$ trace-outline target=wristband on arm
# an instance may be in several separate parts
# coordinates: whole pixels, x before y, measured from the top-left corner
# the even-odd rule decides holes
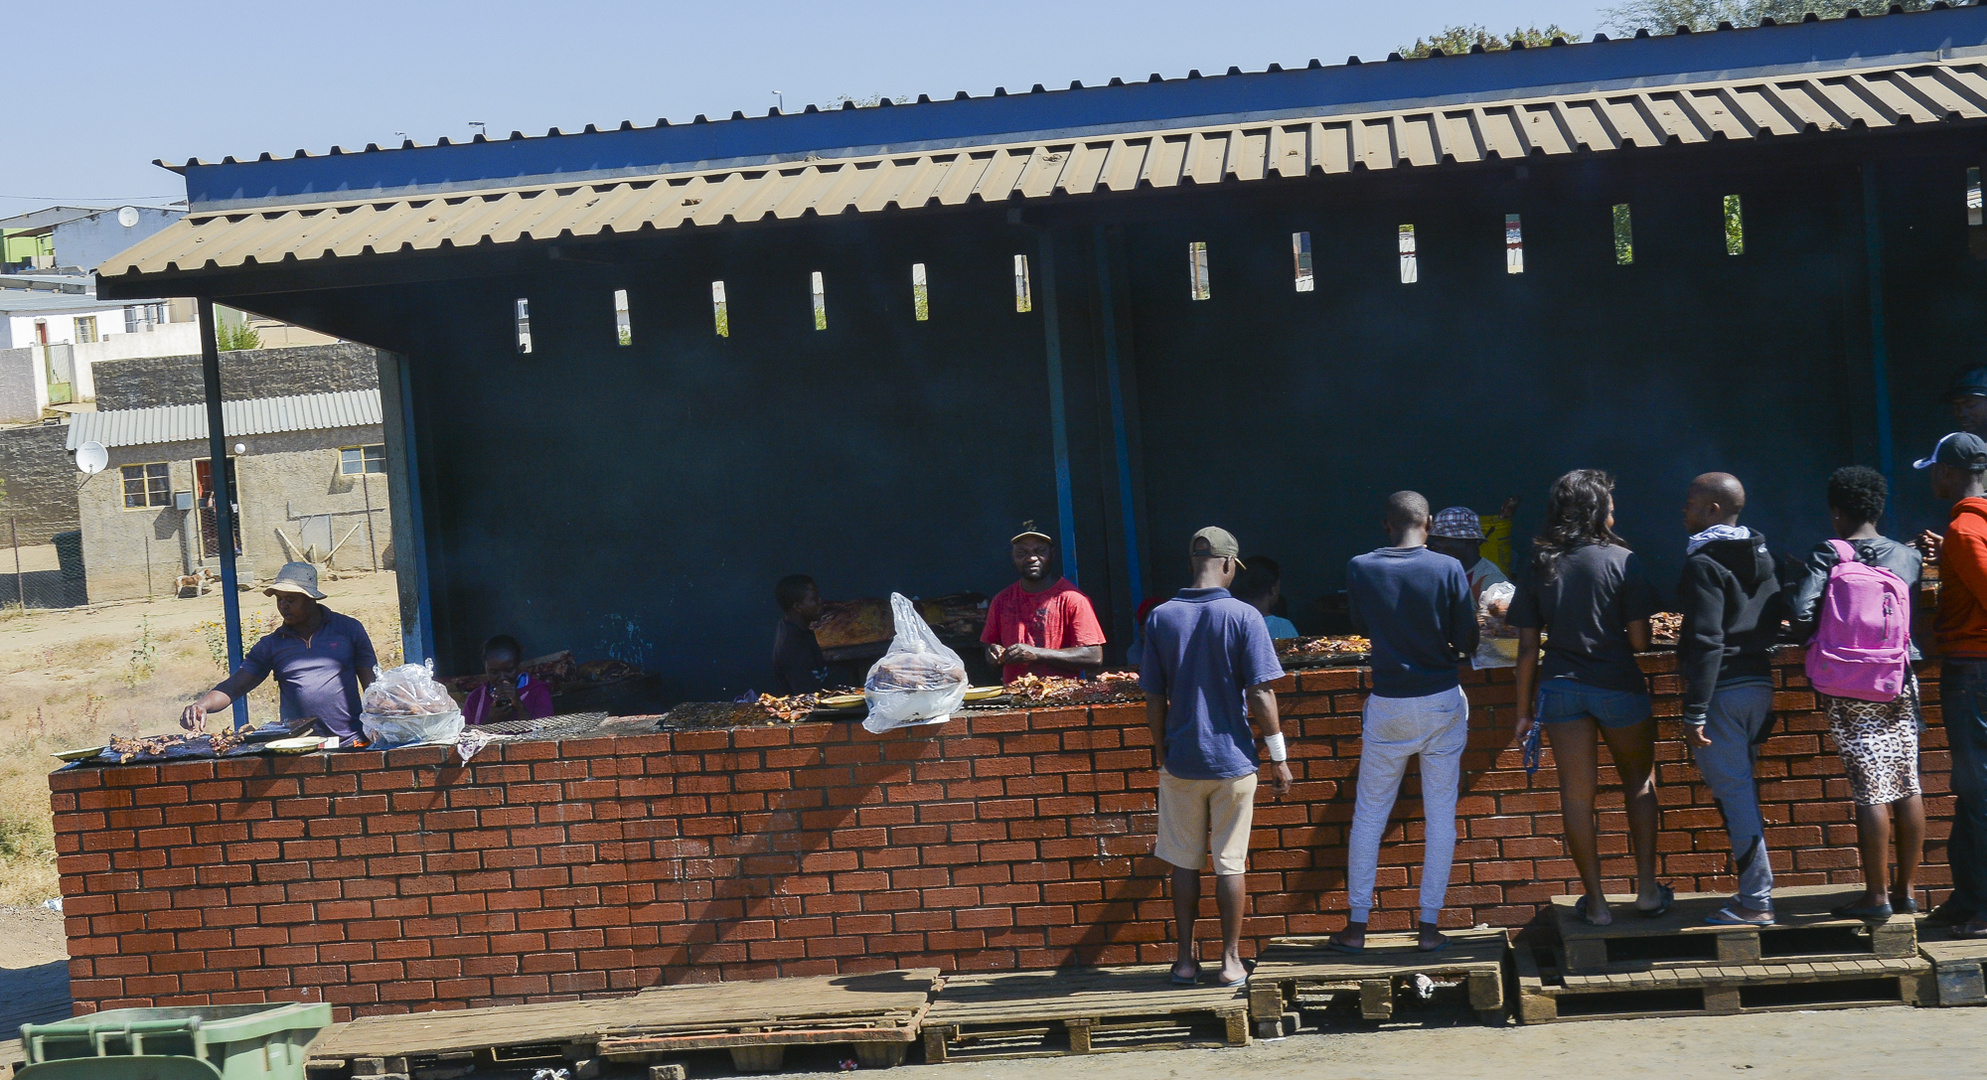
[[[1265,735],[1264,740],[1265,749],[1271,761],[1280,763],[1287,761],[1287,749],[1284,735],[1280,732]]]

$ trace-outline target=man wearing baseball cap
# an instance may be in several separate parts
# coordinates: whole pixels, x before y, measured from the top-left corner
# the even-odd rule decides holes
[[[1957,374],[1945,390],[1942,399],[1950,405],[1961,430],[1987,439],[1987,365],[1976,365],[1964,369]]]
[[[1432,551],[1455,558],[1464,566],[1473,593],[1481,598],[1484,589],[1494,584],[1509,584],[1509,578],[1492,562],[1481,554],[1485,538],[1478,514],[1467,507],[1457,506],[1444,509],[1434,515],[1427,546]]]
[[[1937,549],[1941,584],[1933,629],[1942,660],[1941,693],[1956,807],[1948,844],[1948,856],[1954,887],[1950,897],[1928,916],[1933,921],[1951,924],[1956,938],[1987,939],[1987,496],[1987,441],[1964,431],[1945,435],[1926,458],[1913,462],[1916,469],[1926,470],[1934,496],[1952,503],[1950,525]]]
[[[207,714],[222,711],[274,674],[280,689],[280,717],[285,722],[315,717],[318,733],[337,736],[345,746],[361,742],[360,690],[373,681],[377,658],[365,628],[355,619],[324,608],[316,568],[305,561],[285,564],[264,592],[276,600],[281,626],[257,642],[233,674],[184,710],[181,721],[185,729],[203,730]]]
[[[1193,986],[1200,976],[1195,928],[1200,905],[1202,869],[1212,861],[1223,941],[1222,960],[1216,980],[1222,986],[1239,986],[1248,976],[1238,951],[1246,889],[1247,855],[1260,765],[1250,718],[1261,728],[1275,792],[1288,793],[1292,781],[1272,683],[1284,675],[1262,613],[1227,591],[1242,563],[1235,537],[1222,528],[1201,529],[1189,543],[1192,585],[1153,609],[1147,618],[1140,681],[1159,767],[1156,857],[1171,865],[1177,951],[1171,978],[1175,985]]]
[[[1024,674],[1071,676],[1103,664],[1102,647],[1106,639],[1088,598],[1064,577],[1049,578],[1049,566],[1055,550],[1054,540],[1029,520],[1010,541],[1010,559],[1020,579],[990,600],[981,641],[986,645],[987,663],[1002,670],[1002,681],[1009,684]]]

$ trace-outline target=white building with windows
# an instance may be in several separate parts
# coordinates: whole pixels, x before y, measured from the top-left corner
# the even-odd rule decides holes
[[[242,582],[268,581],[284,562],[304,560],[341,570],[392,569],[393,560],[380,396],[377,389],[227,401],[223,407],[230,470],[239,502],[235,536]],[[218,569],[219,543],[204,405],[177,405],[74,414],[68,427],[66,445],[71,454],[89,441],[108,449],[109,467],[79,485],[78,501],[89,602],[177,594],[183,578]]]

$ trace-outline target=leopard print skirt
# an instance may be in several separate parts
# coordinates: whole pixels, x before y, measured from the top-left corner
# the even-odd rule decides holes
[[[1832,734],[1846,769],[1854,803],[1861,806],[1886,805],[1921,793],[1918,768],[1919,698],[1915,675],[1893,702],[1873,702],[1820,695]]]

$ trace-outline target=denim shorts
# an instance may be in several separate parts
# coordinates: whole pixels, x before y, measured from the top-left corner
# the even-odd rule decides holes
[[[1597,688],[1566,677],[1559,677],[1544,681],[1539,688],[1536,715],[1538,721],[1547,724],[1574,720],[1584,716],[1592,716],[1602,728],[1619,728],[1633,726],[1652,717],[1652,700],[1647,693]]]

